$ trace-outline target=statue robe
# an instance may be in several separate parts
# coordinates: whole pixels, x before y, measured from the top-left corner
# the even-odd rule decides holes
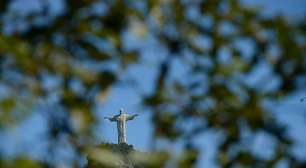
[[[117,115],[109,119],[109,120],[113,122],[117,122],[118,139],[118,144],[122,143],[126,143],[126,121],[133,120],[135,116],[136,115],[120,114],[118,115]]]

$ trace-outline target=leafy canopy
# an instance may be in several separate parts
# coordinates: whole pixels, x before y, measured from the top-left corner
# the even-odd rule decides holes
[[[0,42],[1,87],[5,89],[5,94],[1,94],[0,103],[0,129],[5,129],[20,122],[30,114],[37,102],[49,100],[52,95],[56,97],[55,105],[43,115],[47,118],[48,132],[47,137],[50,141],[50,151],[54,148],[62,135],[66,135],[77,154],[81,154],[80,143],[89,142],[94,139],[93,126],[99,123],[92,110],[107,94],[109,89],[115,84],[121,83],[119,75],[135,64],[144,64],[142,47],[125,47],[131,42],[123,37],[127,34],[146,43],[150,37],[157,41],[155,55],[159,55],[159,50],[166,50],[166,57],[153,67],[157,70],[156,80],[152,81],[155,87],[152,93],[142,95],[142,106],[151,109],[155,139],[164,139],[174,142],[181,139],[186,143],[185,152],[179,163],[184,167],[189,167],[196,163],[200,151],[192,141],[197,135],[209,130],[213,130],[222,134],[222,140],[217,152],[216,162],[222,167],[270,167],[285,158],[291,167],[302,166],[303,163],[295,158],[290,151],[291,140],[286,133],[284,128],[262,104],[267,100],[276,100],[298,89],[306,88],[297,82],[305,78],[306,71],[305,46],[305,22],[291,22],[281,16],[271,17],[263,17],[260,11],[242,5],[236,0],[151,0],[145,1],[115,0],[111,1],[87,0],[64,0],[64,7],[60,12],[54,13],[48,1],[41,1],[41,10],[24,14],[11,7],[12,1],[1,1],[0,6],[1,27]],[[275,147],[272,158],[263,158],[252,153],[244,142],[245,133],[251,134],[264,133],[274,138]],[[254,77],[264,65],[268,67],[273,77],[263,77],[254,84],[250,84],[247,79]],[[187,74],[174,79],[171,75],[176,61],[182,63]],[[275,80],[279,81],[272,88],[267,85]],[[50,77],[56,84],[46,84]],[[46,160],[47,164],[54,164],[51,158]],[[186,128],[191,120],[193,124]]]

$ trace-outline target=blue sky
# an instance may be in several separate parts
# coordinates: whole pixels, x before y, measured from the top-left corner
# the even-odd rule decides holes
[[[139,118],[128,124],[128,142],[134,145],[137,149],[146,150],[150,150],[151,135],[152,129],[151,125],[150,114],[142,109],[138,109],[139,97],[140,96],[139,91],[129,87],[121,86],[114,88],[111,92],[109,97],[99,110],[100,116],[107,115],[112,115],[118,112],[119,108],[123,107],[129,112],[137,112],[141,114]],[[267,108],[273,109],[273,112],[279,121],[286,124],[290,129],[289,134],[296,140],[297,144],[293,149],[293,151],[298,157],[303,158],[306,154],[306,134],[303,130],[306,126],[306,103],[300,103],[300,98],[306,95],[306,91],[302,90],[299,90],[285,98],[285,100],[281,102],[266,103]],[[159,61],[162,60],[166,53],[162,51],[159,52],[159,58],[156,58],[156,47],[153,48],[149,46],[154,46],[154,39],[149,41],[149,45],[141,46],[144,49],[143,64],[132,66],[128,72],[121,75],[136,79],[138,84],[137,86],[148,92],[153,86],[150,85],[154,82],[151,81],[155,79],[155,68]],[[276,0],[266,1],[262,0],[258,1],[243,0],[244,5],[253,5],[263,9],[263,15],[268,16],[273,16],[277,14],[281,14],[291,18],[300,18],[306,14],[306,1],[294,0]],[[220,134],[212,131],[206,132],[195,138],[195,142],[201,149],[203,152],[198,167],[213,167],[214,164],[212,160],[216,147],[217,142],[220,141]],[[255,153],[264,156],[272,155],[267,150],[273,146],[270,142],[270,146],[263,145],[272,140],[265,135],[258,135],[255,140],[252,149]],[[116,129],[115,124],[107,122],[102,122],[98,130],[101,132],[101,139],[112,142],[116,142],[117,135],[114,130]],[[257,72],[253,74],[260,74],[249,77],[249,82],[253,83],[262,76],[272,76],[271,71],[267,66],[262,65]],[[186,75],[186,71],[183,64],[178,61],[175,61],[171,75],[174,78]],[[176,151],[180,149],[182,143],[173,144],[162,142],[160,144],[161,148],[168,148]],[[134,44],[139,44],[136,39]],[[272,82],[271,87],[272,89],[274,87]]]
[[[103,120],[103,117],[117,114],[120,108],[124,108],[127,113],[138,113],[141,115],[133,121],[129,122],[127,126],[128,131],[127,141],[137,149],[147,151],[151,149],[152,137],[152,128],[149,110],[140,107],[141,96],[151,92],[156,75],[156,66],[165,58],[167,51],[159,45],[155,39],[149,36],[145,40],[132,37],[125,33],[122,38],[128,40],[127,48],[140,47],[142,56],[141,59],[142,63],[133,65],[126,71],[120,74],[120,83],[112,87],[107,98],[99,101],[99,105],[95,109],[95,113],[101,124],[96,129],[96,134],[101,141],[117,143],[116,124]],[[33,115],[19,126],[11,128],[6,131],[0,132],[0,149],[10,156],[20,152],[29,152],[35,158],[39,158],[46,148],[46,144],[42,143],[39,137],[45,130],[45,124],[41,112],[42,110],[46,110],[43,102],[39,107],[35,108]],[[293,152],[299,157],[305,159],[306,143],[306,133],[304,129],[306,126],[306,103],[301,103],[300,98],[306,95],[306,90],[299,90],[294,93],[286,97],[284,101],[280,102],[269,102],[265,104],[267,108],[271,109],[279,121],[286,124],[290,128],[288,133],[296,140],[297,145],[293,148]],[[253,1],[249,0],[242,0],[247,5],[257,5],[263,8],[263,14],[268,16],[280,13],[292,18],[300,17],[306,14],[306,1],[298,0],[272,0],[268,1],[262,0]],[[215,166],[212,160],[217,142],[220,140],[221,134],[213,131],[209,131],[195,137],[195,142],[203,152],[200,158],[199,167],[213,167]],[[259,135],[254,141],[253,152],[268,157],[270,152],[266,149],[272,148],[273,144],[261,145],[271,139],[264,135]],[[28,0],[26,9],[23,0],[16,0],[16,2],[11,8],[15,10],[21,10],[24,12],[35,10],[40,10],[38,0]],[[175,60],[170,73],[172,78],[179,78],[187,73],[182,62]],[[174,144],[161,141],[159,148],[167,148],[179,151],[182,144],[181,142]],[[61,11],[61,0],[53,1],[49,0],[55,15]],[[69,145],[64,143],[60,154],[65,158],[69,158],[70,149]],[[262,66],[259,71],[259,74],[271,75],[269,69]],[[133,80],[133,85],[121,84],[128,83]],[[250,83],[256,78],[252,75]],[[50,102],[57,101],[50,98]],[[22,30],[25,26],[20,26]],[[267,150],[261,154],[260,152]]]

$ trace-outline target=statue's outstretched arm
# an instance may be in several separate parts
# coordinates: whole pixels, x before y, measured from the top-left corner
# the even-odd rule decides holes
[[[138,114],[133,114],[135,115],[129,115],[127,118],[127,122],[129,120],[133,120],[134,118],[138,116]]]
[[[104,117],[104,119],[108,119],[109,121],[114,122],[116,121],[116,118],[114,117]]]

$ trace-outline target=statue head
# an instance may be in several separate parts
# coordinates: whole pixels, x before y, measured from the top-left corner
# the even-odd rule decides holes
[[[123,109],[122,107],[119,111],[120,115],[123,113]]]

